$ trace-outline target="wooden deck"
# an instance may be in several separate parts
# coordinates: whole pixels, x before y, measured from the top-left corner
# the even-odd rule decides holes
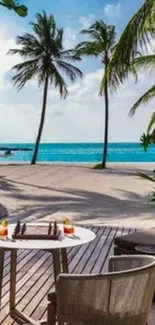
[[[22,250],[18,251],[17,284],[16,302],[19,310],[23,311],[27,314],[35,319],[41,319],[46,317],[47,299],[47,292],[54,290],[53,265],[51,255],[42,251],[35,251]],[[113,240],[116,236],[126,234],[134,231],[134,230],[119,228],[97,227],[88,227],[96,233],[96,239],[91,243],[79,247],[68,249],[69,270],[73,273],[102,273],[108,270],[108,257],[113,255]],[[9,260],[9,251],[5,255],[5,264],[2,295],[2,306],[0,314],[0,324],[3,325],[18,325],[9,315],[8,303],[9,301],[9,271],[10,267]],[[155,322],[155,309],[153,305],[149,325],[153,325]]]

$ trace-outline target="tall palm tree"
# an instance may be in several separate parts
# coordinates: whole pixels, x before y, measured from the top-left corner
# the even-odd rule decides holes
[[[86,34],[87,36],[88,34],[91,39],[90,41],[85,41],[79,44],[76,48],[77,53],[80,57],[84,56],[91,57],[96,57],[94,58],[100,57],[101,61],[101,62],[104,66],[105,73],[107,71],[112,55],[112,53],[116,44],[116,37],[115,26],[111,25],[106,25],[102,20],[98,20],[100,21],[97,21],[93,24],[86,30],[82,30],[81,34]],[[108,141],[108,137],[109,115],[109,101],[108,84],[106,79],[105,81],[104,89],[105,109],[105,123],[104,142],[104,146],[102,163],[101,167],[106,168],[107,155]]]
[[[17,36],[17,44],[20,45],[20,48],[10,50],[9,54],[17,54],[21,56],[24,61],[14,66],[13,68],[16,72],[16,74],[13,78],[14,85],[16,85],[19,91],[29,81],[34,78],[37,78],[39,86],[44,85],[42,109],[40,123],[37,137],[33,156],[31,164],[35,164],[36,162],[43,129],[45,117],[47,100],[48,90],[51,83],[59,90],[60,97],[65,99],[68,93],[67,90],[67,85],[63,77],[60,72],[64,72],[73,83],[77,76],[82,77],[82,72],[76,67],[68,62],[74,62],[79,59],[73,50],[64,50],[63,43],[63,37],[64,33],[62,28],[58,29],[53,15],[47,16],[45,12],[40,13],[36,15],[36,22],[31,22],[32,34],[26,33],[22,36]]]
[[[131,71],[131,63],[137,56],[137,52],[140,50],[143,54],[147,46],[151,39],[151,38],[155,36],[154,20],[155,20],[155,0],[145,0],[144,4],[141,7],[135,14],[129,22],[121,36],[113,55],[112,59],[107,69],[106,74],[103,78],[101,86],[101,91],[104,91],[104,87],[107,78],[109,87],[112,92],[117,90],[118,86],[123,82]]]

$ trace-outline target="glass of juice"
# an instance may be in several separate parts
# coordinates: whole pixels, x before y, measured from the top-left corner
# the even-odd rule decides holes
[[[74,226],[69,224],[65,225],[64,226],[64,234],[73,235],[74,233]]]
[[[0,225],[0,237],[7,237],[8,235],[8,222],[5,220],[4,219]]]

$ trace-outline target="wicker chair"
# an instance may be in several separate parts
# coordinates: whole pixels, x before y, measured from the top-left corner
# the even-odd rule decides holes
[[[48,295],[49,304],[48,305],[48,325],[54,325],[56,322],[56,318],[59,325],[66,323],[70,325],[146,325],[149,316],[155,285],[155,258],[151,256],[142,256],[137,255],[131,256],[118,256],[110,258],[109,265],[109,273],[97,275],[69,275],[67,274],[59,275],[56,286],[57,289],[57,293],[52,293]]]

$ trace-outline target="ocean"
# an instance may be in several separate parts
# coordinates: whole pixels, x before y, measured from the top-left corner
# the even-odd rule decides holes
[[[102,161],[103,143],[58,143],[56,144],[50,143],[40,145],[40,148],[38,158],[38,162],[44,162],[77,163],[97,163]],[[155,146],[151,146],[148,151],[149,152],[144,152],[143,148],[141,147],[139,143],[110,143],[108,147],[108,162],[118,162],[122,163],[127,162],[155,162]],[[22,151],[13,152],[15,153],[11,156],[6,158],[1,157],[4,151],[0,151],[0,162],[27,162],[31,161],[33,151],[26,152]],[[19,148],[24,148],[26,147],[32,149],[34,148],[34,144],[22,144],[0,144],[0,147]]]

